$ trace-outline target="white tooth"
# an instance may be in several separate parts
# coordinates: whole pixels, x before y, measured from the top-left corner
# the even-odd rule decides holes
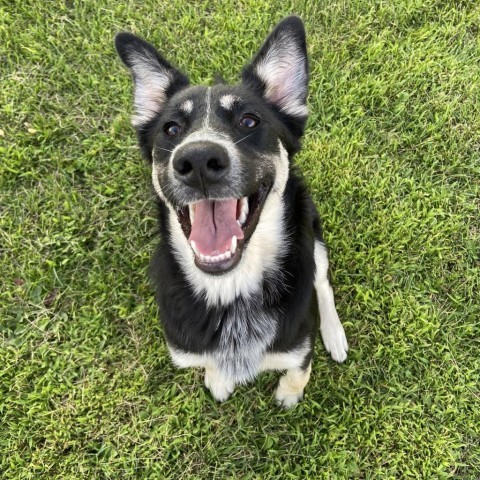
[[[191,203],[189,206],[189,213],[190,221],[191,225],[193,225],[195,213],[194,207]]]
[[[193,240],[189,242],[191,243],[190,244],[192,249],[197,256],[199,256],[200,255],[196,246],[196,244]]]
[[[248,197],[244,197],[242,200],[243,202],[242,209],[245,213],[245,215],[248,215],[249,211]]]
[[[202,262],[205,262],[206,260],[206,256],[202,255],[204,254],[199,254],[199,257]]]
[[[234,254],[236,250],[237,246],[237,237],[235,236],[233,236],[231,241],[231,245],[230,250],[231,254]]]
[[[248,199],[249,198],[245,197],[241,199],[240,204],[240,213],[239,218],[238,220],[240,225],[243,226],[247,218],[249,212]]]
[[[229,249],[228,251],[227,251],[223,254],[225,258],[226,259],[230,259],[232,254]]]

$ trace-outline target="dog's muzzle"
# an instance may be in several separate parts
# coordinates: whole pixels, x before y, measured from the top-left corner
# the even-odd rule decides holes
[[[220,274],[232,269],[239,263],[246,243],[255,230],[264,203],[271,187],[271,182],[253,184],[248,190],[238,194],[231,184],[233,172],[229,152],[220,144],[208,141],[194,141],[182,146],[175,152],[172,162],[175,179],[192,195],[192,200],[177,209],[178,220],[193,252],[196,266],[207,273]]]
[[[204,141],[190,142],[177,151],[173,159],[173,166],[175,178],[191,188],[198,189],[202,194],[208,192],[209,187],[221,181],[230,171],[230,160],[227,151],[220,145],[212,142]]]

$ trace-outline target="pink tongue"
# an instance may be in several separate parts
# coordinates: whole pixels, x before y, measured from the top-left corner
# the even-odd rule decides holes
[[[189,240],[194,241],[198,252],[204,255],[213,256],[219,255],[229,250],[231,246],[231,240],[234,235],[239,239],[243,238],[243,232],[237,221],[237,199],[215,201],[209,200],[203,200],[195,204],[195,210],[194,219]]]

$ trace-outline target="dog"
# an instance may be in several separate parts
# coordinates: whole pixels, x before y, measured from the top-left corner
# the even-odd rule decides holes
[[[320,317],[320,329],[325,347],[335,361],[342,362],[347,358],[348,346],[344,330],[336,311],[333,293],[328,276],[328,258],[316,207],[292,159],[299,149],[307,118],[308,63],[304,25],[297,16],[285,18],[276,26],[252,60],[243,70],[240,83],[232,86],[219,82],[212,86],[190,86],[188,78],[171,64],[149,43],[128,32],[118,33],[115,38],[116,51],[132,74],[134,86],[134,112],[132,123],[136,130],[141,151],[151,166],[153,188],[158,207],[160,241],[149,268],[169,351],[174,364],[179,367],[200,367],[205,369],[204,383],[217,401],[225,401],[239,384],[247,383],[264,370],[287,371],[280,379],[275,395],[277,403],[287,408],[300,401],[310,376],[312,356]]]

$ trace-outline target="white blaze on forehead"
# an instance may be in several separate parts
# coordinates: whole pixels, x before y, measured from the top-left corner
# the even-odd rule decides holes
[[[205,103],[206,105],[206,112],[203,124],[204,129],[208,129],[210,128],[210,124],[211,104],[211,89],[209,86],[206,91]]]
[[[145,51],[143,56],[137,59],[132,57],[132,64],[131,69],[134,75],[135,85],[134,99],[135,113],[132,119],[132,125],[136,127],[146,123],[153,118],[160,112],[166,97],[167,90],[173,80],[172,75],[166,70],[159,68],[158,62],[149,52]]]
[[[235,101],[238,101],[239,99],[233,95],[229,94],[225,95],[220,98],[220,104],[223,108],[227,110],[231,110]]]
[[[193,101],[189,99],[189,100],[184,101],[179,107],[180,110],[187,114],[190,114],[193,110]]]

